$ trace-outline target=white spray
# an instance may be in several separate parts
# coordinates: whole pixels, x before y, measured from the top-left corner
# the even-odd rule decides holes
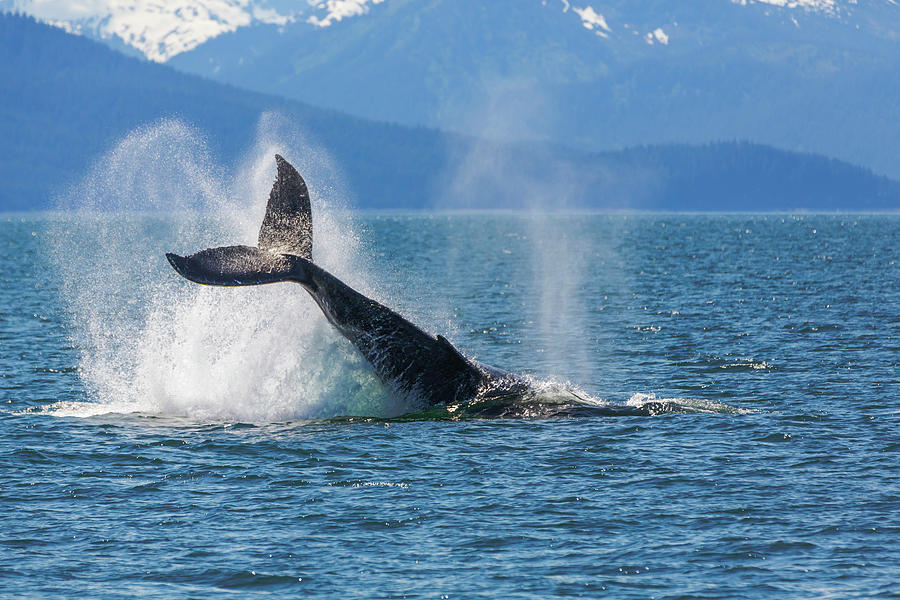
[[[83,406],[83,413],[134,412],[183,416],[203,420],[275,421],[339,415],[387,416],[406,412],[406,407],[393,405],[360,354],[327,324],[318,308],[299,286],[290,284],[233,288],[206,288],[179,278],[163,258],[166,250],[186,254],[214,245],[254,244],[275,172],[273,154],[280,152],[308,179],[314,216],[314,260],[366,294],[360,245],[346,211],[341,208],[339,178],[324,152],[304,141],[303,135],[281,117],[269,114],[262,117],[256,143],[231,176],[213,163],[200,135],[182,122],[166,120],[132,132],[96,164],[86,179],[64,199],[64,217],[53,231],[52,253],[61,275],[61,290],[72,317],[73,338],[81,353],[81,377],[94,401]]]
[[[469,128],[489,140],[504,140],[507,144],[476,140],[459,156],[448,178],[447,194],[442,199],[442,208],[459,209],[481,208],[486,201],[490,206],[524,211],[526,220],[524,231],[530,253],[527,259],[532,269],[531,293],[523,309],[529,322],[524,334],[534,355],[529,357],[530,366],[536,371],[576,381],[590,381],[594,350],[584,337],[586,316],[591,299],[585,296],[584,287],[589,257],[583,252],[579,237],[585,234],[583,229],[570,227],[579,220],[566,215],[588,192],[588,176],[540,145],[516,146],[515,141],[545,139],[544,128],[555,112],[553,105],[535,82],[499,80],[486,84],[482,109],[472,112]],[[595,240],[589,246],[598,247]]]

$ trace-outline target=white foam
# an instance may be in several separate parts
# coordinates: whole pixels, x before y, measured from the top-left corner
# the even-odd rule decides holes
[[[704,399],[677,397],[668,398],[664,397],[657,397],[657,395],[652,393],[635,393],[626,401],[626,405],[639,408],[649,404],[659,403],[662,404],[674,405],[687,412],[713,413],[732,414],[748,414],[754,412],[752,409],[745,409],[720,402]]]
[[[75,401],[61,401],[50,404],[25,410],[17,414],[38,413],[51,415],[57,417],[67,417],[88,418],[112,413],[125,414],[139,412],[133,403],[106,403]]]

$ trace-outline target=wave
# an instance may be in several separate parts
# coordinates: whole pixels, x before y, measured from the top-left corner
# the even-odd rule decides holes
[[[201,414],[173,411],[167,408],[154,407],[146,403],[129,401],[111,402],[81,401],[62,401],[28,409],[16,414],[43,414],[56,417],[88,418],[117,415],[136,417],[163,417],[174,419],[175,423],[263,423],[305,421],[362,422],[382,421],[391,422],[399,421],[501,419],[534,419],[588,417],[651,417],[674,414],[711,414],[744,415],[755,411],[708,399],[659,397],[651,393],[635,393],[624,403],[606,402],[562,386],[558,382],[544,381],[535,383],[536,393],[525,396],[510,395],[487,399],[478,399],[463,404],[435,406],[423,411],[409,412],[390,417],[383,416],[381,397],[373,398],[372,407],[374,412],[349,413],[311,418],[297,417],[281,419],[266,418],[266,412],[250,416],[224,413]]]

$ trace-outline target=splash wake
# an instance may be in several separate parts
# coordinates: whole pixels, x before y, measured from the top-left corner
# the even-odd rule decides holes
[[[93,402],[91,406],[61,405],[51,409],[59,414],[82,415],[123,412],[181,415],[201,420],[278,421],[348,414],[393,415],[406,411],[385,395],[377,379],[351,346],[331,330],[309,299],[292,285],[255,289],[209,290],[184,282],[170,271],[163,255],[166,250],[255,239],[271,180],[270,159],[276,148],[292,150],[302,168],[315,174],[320,187],[310,190],[317,216],[317,260],[365,291],[360,245],[352,222],[340,203],[340,183],[323,151],[309,145],[289,125],[270,115],[261,121],[257,142],[230,177],[208,157],[200,134],[182,123],[167,120],[131,133],[98,162],[86,178],[63,199],[64,216],[51,233],[51,255],[61,275],[63,296],[70,316],[73,344],[81,350],[79,374]]]
[[[362,267],[360,242],[338,198],[325,192],[339,188],[334,173],[320,172],[328,157],[298,140],[275,139],[274,131],[291,130],[272,116],[262,121],[258,141],[231,179],[208,158],[199,134],[178,121],[164,121],[132,133],[99,161],[88,177],[64,199],[65,216],[53,232],[52,255],[62,276],[62,287],[71,317],[73,341],[81,352],[79,373],[93,401],[55,403],[40,410],[56,416],[91,417],[109,413],[170,415],[203,421],[273,422],[351,415],[391,418],[417,410],[413,399],[397,399],[386,393],[362,356],[326,323],[315,306],[292,285],[211,290],[174,278],[162,258],[166,249],[254,240],[271,178],[269,159],[275,149],[299,147],[294,154],[308,159],[302,168],[317,174],[326,191],[311,189],[311,200],[317,215],[317,261],[372,296],[361,274],[374,272]],[[548,417],[590,415],[641,416],[680,412],[735,412],[732,408],[710,402],[636,394],[624,404],[609,404],[551,382],[532,381],[533,393],[487,398],[413,414],[426,418]],[[249,211],[244,203],[248,198],[256,201]]]

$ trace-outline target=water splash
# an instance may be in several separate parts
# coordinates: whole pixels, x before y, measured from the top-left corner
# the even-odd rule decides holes
[[[661,398],[652,393],[635,393],[626,401],[625,406],[641,409],[645,409],[651,414],[656,414],[664,412],[734,414],[738,415],[754,413],[754,410],[737,407],[725,403],[712,400],[695,398]]]
[[[317,308],[299,287],[288,284],[261,288],[206,288],[184,281],[168,269],[163,252],[189,253],[210,246],[242,243],[254,245],[274,175],[273,156],[277,150],[308,175],[316,228],[316,261],[365,291],[360,245],[346,211],[341,205],[339,178],[326,155],[275,114],[262,117],[256,142],[231,175],[212,161],[200,133],[179,121],[167,120],[134,131],[97,162],[83,182],[61,201],[64,215],[51,232],[51,254],[61,276],[61,289],[70,314],[74,341],[81,353],[80,374],[93,401],[79,408],[70,403],[58,407],[63,414],[88,416],[105,412],[130,412],[187,416],[202,420],[277,421],[342,414],[391,415],[405,411],[386,397],[376,377],[354,348],[328,325]]]
[[[419,408],[387,394],[361,355],[327,323],[318,308],[298,286],[288,284],[258,287],[208,288],[189,283],[173,273],[163,257],[166,250],[186,254],[206,247],[241,243],[254,245],[274,175],[273,154],[280,151],[308,177],[315,222],[315,261],[376,300],[369,282],[378,283],[342,198],[341,178],[325,152],[308,143],[302,132],[277,114],[262,117],[254,145],[231,171],[214,163],[199,132],[179,121],[165,120],[134,131],[114,147],[61,202],[62,216],[50,232],[52,257],[61,277],[61,289],[71,317],[72,338],[81,354],[79,372],[91,402],[62,401],[41,409],[54,415],[87,417],[110,413],[132,413],[213,421],[272,422],[346,415],[393,417]],[[542,284],[538,341],[555,353],[564,353],[579,368],[586,363],[557,332],[581,330],[571,324],[583,317],[584,297],[577,294],[585,271],[573,247],[559,243],[562,220],[553,227],[535,225],[531,232],[536,253],[542,257],[536,283]],[[702,405],[692,400],[633,397],[626,405],[609,405],[580,392],[569,383],[533,380],[534,397],[463,411],[473,416],[640,415],[661,412],[730,412],[731,407]]]

